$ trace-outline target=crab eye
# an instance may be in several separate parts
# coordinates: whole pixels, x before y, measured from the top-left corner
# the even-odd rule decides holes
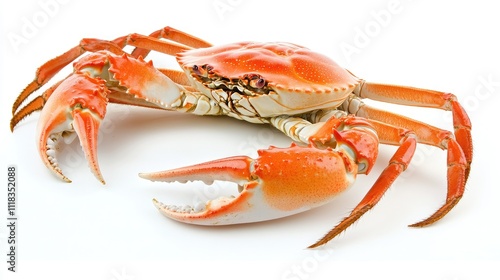
[[[258,75],[252,75],[250,78],[250,86],[254,88],[260,89],[264,87],[266,84],[266,80],[260,76]]]
[[[202,74],[201,73],[199,68],[198,65],[193,65],[192,68],[193,73],[197,74],[198,75]]]
[[[259,78],[255,84],[256,89],[257,88],[261,88],[265,86],[266,82],[263,78]]]
[[[208,74],[212,74],[213,66],[211,66],[207,64],[202,64],[204,65],[193,65],[191,69],[191,70],[195,75],[207,77]]]

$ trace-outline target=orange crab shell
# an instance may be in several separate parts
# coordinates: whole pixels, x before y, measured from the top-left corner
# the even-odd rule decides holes
[[[283,114],[295,114],[328,107],[336,107],[341,104],[358,83],[359,79],[327,57],[303,47],[289,43],[265,43],[244,42],[186,51],[177,55],[178,62],[189,77],[193,76],[192,67],[196,65],[210,65],[215,75],[229,79],[240,79],[249,74],[258,74],[267,81],[267,86],[274,90],[268,95],[260,95],[249,99],[261,116],[265,117]]]

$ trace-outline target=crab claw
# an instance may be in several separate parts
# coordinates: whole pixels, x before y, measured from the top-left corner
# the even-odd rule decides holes
[[[97,137],[100,124],[106,112],[107,98],[109,91],[105,85],[105,81],[99,78],[93,78],[84,74],[74,73],[66,79],[50,94],[50,98],[46,98],[46,102],[40,116],[37,129],[38,149],[41,157],[45,165],[59,177],[67,182],[71,182],[63,173],[56,158],[56,144],[63,137],[65,137],[75,131],[79,139],[90,168],[96,178],[104,184],[104,180],[99,169],[97,158]]]
[[[153,173],[140,173],[140,177],[154,181],[175,182],[184,182],[198,180],[209,184],[215,180],[228,181],[238,184],[240,192],[235,198],[222,197],[207,202],[203,205],[191,206],[178,206],[166,205],[154,199],[154,203],[161,213],[172,219],[188,223],[206,225],[221,225],[254,222],[274,219],[295,214],[328,203],[331,199],[344,190],[354,182],[357,172],[357,167],[349,156],[343,152],[330,149],[321,150],[312,146],[302,147],[293,144],[288,148],[279,148],[271,147],[266,150],[258,150],[259,158],[255,160],[244,156],[226,158],[183,168]]]

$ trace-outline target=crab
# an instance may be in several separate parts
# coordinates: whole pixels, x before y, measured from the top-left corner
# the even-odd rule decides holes
[[[64,181],[70,182],[59,166],[55,152],[60,138],[69,133],[76,133],[92,172],[101,183],[105,184],[97,159],[97,135],[109,102],[203,115],[224,115],[252,123],[267,124],[281,131],[293,140],[293,145],[285,148],[272,147],[258,151],[258,158],[236,156],[171,170],[138,174],[143,178],[154,181],[177,182],[202,181],[208,185],[215,180],[232,182],[238,185],[239,195],[231,197],[222,197],[193,206],[166,205],[154,199],[154,204],[164,216],[183,222],[204,225],[220,225],[255,222],[288,216],[328,203],[354,183],[357,174],[369,174],[377,159],[379,143],[398,146],[396,151],[376,181],[356,207],[327,234],[309,247],[313,248],[327,243],[375,206],[385,192],[410,163],[418,142],[447,150],[447,194],[445,203],[429,217],[409,226],[424,227],[440,220],[457,204],[463,195],[472,160],[471,122],[454,94],[411,87],[372,83],[359,78],[327,57],[296,44],[276,42],[269,43],[245,42],[214,46],[196,37],[170,27],[165,27],[148,35],[132,34],[112,40],[84,39],[75,47],[42,65],[38,70],[35,78],[22,92],[14,103],[11,130],[25,117],[41,109],[36,136],[40,157],[47,168]],[[419,121],[365,104],[363,98],[407,106],[428,107],[450,111],[453,116],[453,133]],[[176,57],[181,70],[157,68],[144,60],[151,50]],[[43,86],[64,67],[75,60],[73,72],[21,107],[31,94]],[[136,48],[129,53],[124,50],[125,45]]]

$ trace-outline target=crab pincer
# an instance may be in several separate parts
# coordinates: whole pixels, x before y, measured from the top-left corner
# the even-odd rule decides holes
[[[141,173],[140,177],[154,181],[175,182],[202,181],[208,183],[218,180],[232,182],[238,185],[240,192],[235,198],[223,197],[209,201],[203,206],[178,206],[166,205],[154,199],[154,203],[161,213],[172,219],[193,224],[214,225],[236,224],[269,220],[291,215],[328,203],[334,197],[343,191],[354,182],[357,171],[357,166],[350,157],[343,152],[330,149],[320,149],[310,146],[298,146],[294,144],[288,148],[281,148],[271,147],[265,150],[258,150],[259,157],[255,160],[245,156],[231,157],[177,169],[152,173]]]
[[[99,168],[97,156],[97,142],[99,127],[106,112],[107,98],[109,91],[105,85],[104,80],[90,77],[84,74],[75,73],[66,79],[51,93],[44,106],[39,119],[37,132],[38,146],[38,150],[45,165],[64,181],[71,182],[63,173],[56,158],[56,144],[63,137],[74,131],[77,134],[90,168],[92,172],[101,183],[105,183]]]

